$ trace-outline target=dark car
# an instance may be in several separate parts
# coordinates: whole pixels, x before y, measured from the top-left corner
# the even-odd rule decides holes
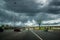
[[[3,32],[4,30],[1,26],[0,28],[0,32]]]
[[[48,32],[48,29],[43,30],[47,32]]]
[[[46,29],[43,31],[48,32],[48,28],[44,28]]]
[[[18,28],[15,28],[14,30],[15,32],[19,32],[22,31]]]

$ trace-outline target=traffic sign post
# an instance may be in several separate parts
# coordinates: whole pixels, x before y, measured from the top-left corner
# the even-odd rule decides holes
[[[39,29],[40,31],[41,27],[40,24],[41,26],[41,21],[42,20],[38,21]]]

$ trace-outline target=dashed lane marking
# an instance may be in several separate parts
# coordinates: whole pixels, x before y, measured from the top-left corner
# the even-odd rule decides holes
[[[31,32],[41,40],[43,40],[40,36],[33,31],[31,29]]]

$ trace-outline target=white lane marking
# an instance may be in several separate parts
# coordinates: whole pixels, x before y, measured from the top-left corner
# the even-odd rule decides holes
[[[33,31],[31,29],[31,32],[41,40],[43,40],[40,36]]]

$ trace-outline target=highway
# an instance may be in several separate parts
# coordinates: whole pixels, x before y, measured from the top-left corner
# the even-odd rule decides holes
[[[4,32],[0,32],[0,40],[60,40],[60,32],[48,32],[37,30],[25,30],[21,32],[15,32],[12,30],[5,30]]]

